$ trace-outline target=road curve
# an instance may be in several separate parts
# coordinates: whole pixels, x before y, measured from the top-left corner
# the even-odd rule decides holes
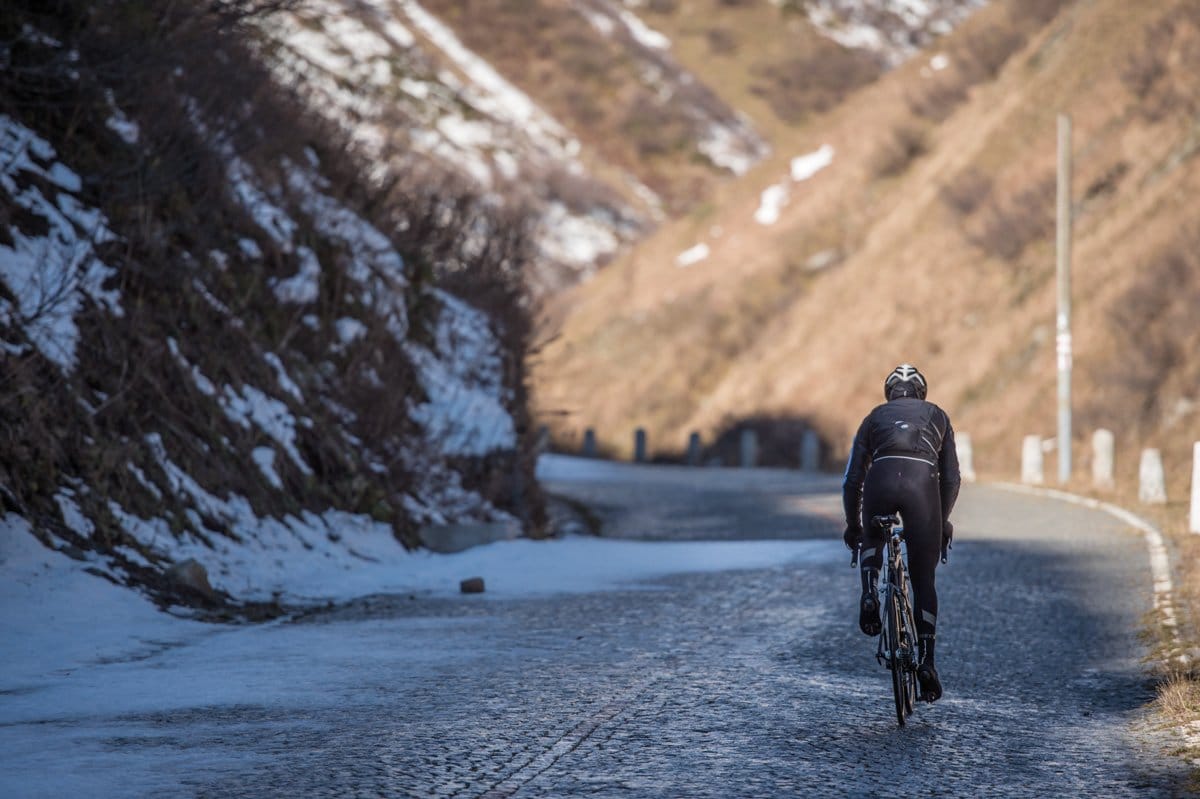
[[[840,543],[838,480],[765,470],[700,470],[559,462],[546,475],[549,490],[592,505],[613,537],[657,539],[811,539],[811,556],[769,568],[677,574],[643,586],[518,599],[379,596],[261,633],[264,669],[288,660],[291,685],[266,700],[56,721],[55,740],[85,749],[92,796],[174,795],[214,797],[333,796],[410,797],[762,797],[902,795],[983,797],[1183,795],[1183,774],[1144,715],[1154,691],[1144,672],[1138,626],[1153,601],[1144,539],[1107,514],[1043,498],[968,485],[955,515],[958,542],[949,565],[940,569],[939,663],[946,692],[940,703],[920,706],[906,729],[895,726],[888,674],[873,661],[874,643],[856,631],[857,578]],[[201,655],[175,651],[141,675],[170,681],[172,665]],[[0,731],[0,745],[16,745],[35,728],[24,724]],[[317,649],[351,637],[359,643],[354,657]]]

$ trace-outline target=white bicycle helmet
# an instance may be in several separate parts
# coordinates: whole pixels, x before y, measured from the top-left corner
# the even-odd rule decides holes
[[[906,362],[896,367],[886,378],[884,388],[885,398],[890,401],[895,393],[904,396],[913,396],[924,401],[927,391],[927,385],[924,377],[917,368]]]

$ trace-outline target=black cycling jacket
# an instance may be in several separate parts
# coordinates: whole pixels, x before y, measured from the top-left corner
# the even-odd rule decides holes
[[[862,422],[854,440],[843,483],[843,501],[847,525],[859,526],[863,487],[868,469],[875,460],[886,456],[909,458],[926,462],[938,472],[943,522],[948,519],[957,498],[961,481],[952,427],[948,415],[935,404],[911,397],[898,397],[875,408]]]

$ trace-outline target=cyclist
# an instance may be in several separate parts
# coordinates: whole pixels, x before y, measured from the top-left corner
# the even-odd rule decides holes
[[[886,546],[880,529],[866,529],[865,539],[862,520],[898,512],[904,523],[909,567],[914,593],[915,618],[919,641],[919,664],[917,674],[922,700],[933,702],[940,698],[942,689],[933,658],[938,607],[934,574],[940,553],[950,546],[954,530],[949,518],[959,492],[960,478],[952,427],[948,415],[935,404],[925,401],[927,386],[924,376],[908,363],[896,367],[885,379],[884,392],[887,402],[873,409],[863,421],[854,440],[843,483],[843,500],[846,522],[844,541],[851,551],[861,546],[861,593],[859,627],[866,635],[878,635],[881,629],[877,584]]]

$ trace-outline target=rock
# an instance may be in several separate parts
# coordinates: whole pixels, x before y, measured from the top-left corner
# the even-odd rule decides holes
[[[165,572],[165,576],[173,583],[193,590],[210,599],[216,599],[216,593],[209,582],[204,566],[194,559],[188,559],[173,565]]]
[[[485,590],[485,584],[482,577],[474,577],[465,579],[460,582],[460,589],[463,594],[472,594],[483,593]]]

